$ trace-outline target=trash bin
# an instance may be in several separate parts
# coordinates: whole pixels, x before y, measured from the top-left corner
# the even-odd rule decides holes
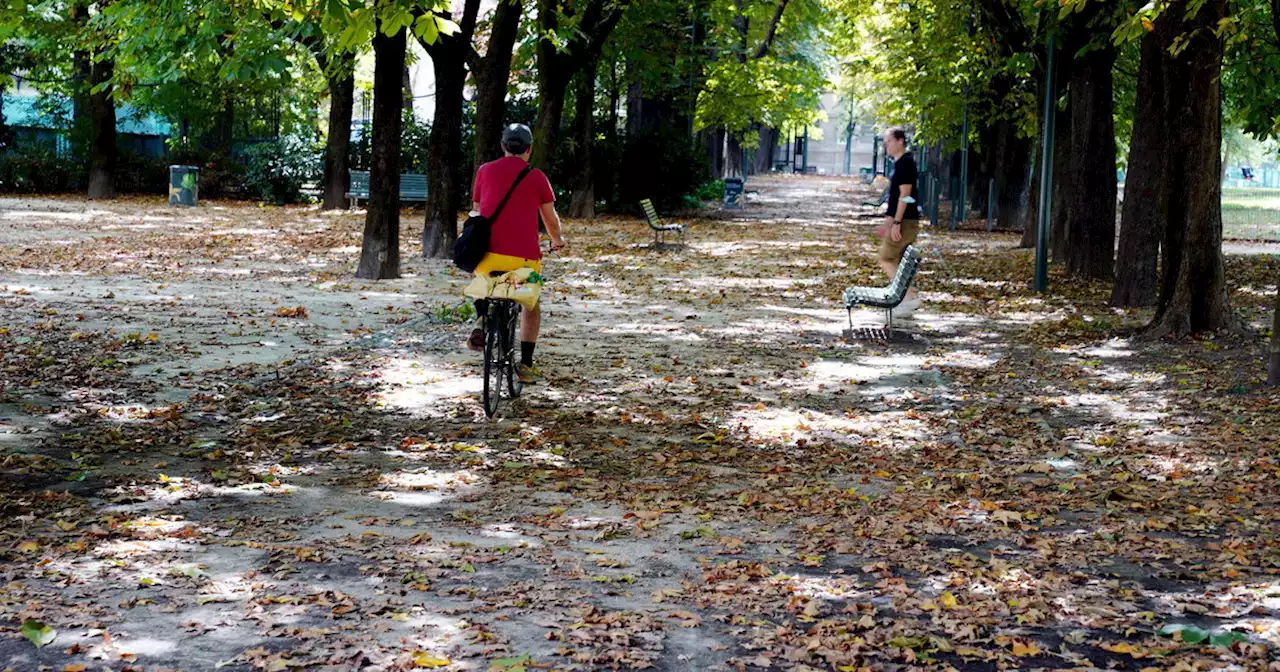
[[[193,207],[197,205],[198,191],[198,176],[199,170],[198,166],[170,165],[169,205],[173,205]]]
[[[724,179],[723,207],[726,209],[738,209],[742,208],[741,199],[744,190],[745,182],[742,177],[729,177]]]

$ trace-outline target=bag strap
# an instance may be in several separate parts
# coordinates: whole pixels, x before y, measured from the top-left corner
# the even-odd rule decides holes
[[[533,165],[527,165],[519,174],[495,210],[488,217],[490,223],[495,222],[498,216],[503,209],[516,188],[521,182],[533,169]]]

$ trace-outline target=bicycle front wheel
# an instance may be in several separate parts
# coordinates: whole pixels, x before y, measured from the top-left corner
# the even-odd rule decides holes
[[[518,350],[519,344],[517,337],[521,314],[521,309],[519,305],[514,305],[509,309],[507,327],[504,331],[506,342],[503,347],[507,355],[506,359],[507,363],[506,374],[509,394],[513,399],[521,394],[523,385],[519,380],[515,370],[516,364],[519,360],[520,354]]]
[[[506,310],[497,302],[490,302],[490,307],[485,326],[483,401],[486,415],[492,417],[497,411],[500,402],[504,373],[504,368],[509,368],[509,359],[503,346],[503,333],[506,329]]]

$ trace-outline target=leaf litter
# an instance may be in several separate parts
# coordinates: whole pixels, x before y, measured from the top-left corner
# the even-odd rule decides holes
[[[908,344],[846,339],[835,299],[844,285],[879,283],[862,195],[838,179],[761,178],[762,198],[737,217],[696,220],[686,247],[648,250],[642,225],[624,217],[570,225],[576,247],[551,263],[545,338],[538,348],[549,378],[499,420],[483,420],[476,358],[457,349],[470,325],[433,316],[454,303],[464,279],[441,262],[407,261],[405,279],[374,284],[350,279],[359,241],[358,215],[321,215],[311,208],[202,207],[190,218],[140,200],[106,205],[85,218],[30,217],[0,230],[3,460],[2,606],[10,635],[0,640],[0,658],[15,669],[350,670],[485,669],[1119,669],[1151,670],[1280,669],[1280,544],[1276,536],[1280,433],[1276,394],[1260,387],[1262,347],[1246,336],[1139,345],[1128,334],[1149,315],[1106,308],[1106,287],[1053,278],[1055,293],[1039,298],[1027,290],[1031,258],[1008,236],[927,231],[946,264],[927,262],[919,282],[927,304],[913,326],[924,341]],[[1229,286],[1266,290],[1280,274],[1274,256],[1230,257]],[[1269,292],[1232,293],[1247,322],[1269,324]],[[79,200],[33,201],[53,213],[84,210]]]

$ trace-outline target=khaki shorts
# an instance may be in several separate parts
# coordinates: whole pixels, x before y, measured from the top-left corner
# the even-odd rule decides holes
[[[897,264],[901,259],[907,246],[915,242],[918,236],[920,224],[918,220],[905,219],[901,224],[901,240],[896,241],[892,240],[891,232],[887,231],[880,243],[879,252],[879,260]]]

